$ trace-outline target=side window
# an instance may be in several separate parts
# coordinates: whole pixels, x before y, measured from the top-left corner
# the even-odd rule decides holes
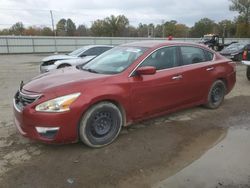
[[[160,70],[170,68],[177,66],[178,66],[177,55],[177,47],[166,47],[158,50],[153,53],[145,60],[144,61],[139,67],[148,66],[152,66],[156,67],[156,70]]]
[[[214,57],[214,54],[211,52],[204,50],[204,51],[206,55],[206,61],[212,61]]]
[[[111,49],[111,47],[99,47],[98,54],[99,55],[105,52],[106,51]]]
[[[81,57],[90,56],[94,56],[98,54],[98,47],[93,47],[95,48],[91,48],[85,51],[81,56]]]
[[[198,48],[196,47],[186,46],[184,47],[180,47],[181,51],[182,59],[182,64],[185,65],[193,64],[207,61],[203,49]]]

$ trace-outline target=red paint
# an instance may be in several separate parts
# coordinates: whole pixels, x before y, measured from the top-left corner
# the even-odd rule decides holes
[[[139,75],[151,75],[156,73],[156,68],[152,66],[144,66],[146,67],[141,67],[136,70],[136,73]]]
[[[247,60],[247,50],[244,50],[242,57],[242,60]]]
[[[22,112],[19,112],[14,109],[14,114],[15,122],[25,134],[24,136],[34,139],[49,143],[63,143],[76,142],[78,139],[78,126],[82,116],[92,105],[101,101],[111,101],[119,105],[124,110],[127,124],[137,121],[161,115],[181,109],[206,103],[209,89],[213,82],[218,79],[223,79],[227,85],[228,92],[232,90],[236,80],[235,71],[235,64],[222,56],[214,52],[215,56],[214,61],[194,64],[192,65],[182,66],[155,72],[154,67],[143,67],[138,70],[139,74],[135,74],[134,76],[130,76],[131,73],[144,58],[157,48],[172,45],[188,45],[186,43],[168,42],[163,43],[145,42],[137,43],[144,47],[149,47],[149,49],[123,72],[115,75],[105,75],[92,73],[76,69],[76,68],[63,69],[50,73],[39,76],[23,86],[22,92],[27,94],[34,93],[39,93],[43,96],[33,103],[26,106]],[[44,113],[35,111],[35,106],[47,100],[81,91],[80,97],[71,105],[71,111],[60,113]],[[53,140],[43,138],[35,131],[35,126],[60,127],[60,130]],[[194,44],[188,44],[205,49],[209,51],[206,47]],[[180,75],[182,79],[172,79]],[[215,69],[211,71],[206,70],[211,67]]]

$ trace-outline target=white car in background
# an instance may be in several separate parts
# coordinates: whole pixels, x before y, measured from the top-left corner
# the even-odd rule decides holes
[[[70,66],[74,66],[86,63],[93,59],[97,56],[112,48],[113,48],[113,46],[105,45],[89,45],[78,49],[68,54],[56,55],[49,56],[42,59],[42,62],[40,66],[40,72],[43,73],[48,72],[52,70]]]

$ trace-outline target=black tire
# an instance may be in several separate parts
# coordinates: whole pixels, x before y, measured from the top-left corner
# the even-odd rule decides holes
[[[108,102],[101,102],[91,107],[83,116],[81,120],[79,130],[79,134],[81,141],[90,147],[96,148],[105,146],[113,142],[119,134],[120,131],[123,123],[123,117],[121,112],[117,106],[112,103]]]
[[[62,64],[58,66],[57,69],[65,68],[66,67],[70,67],[72,65],[66,64]]]
[[[219,107],[222,103],[224,99],[224,97],[226,93],[226,87],[225,83],[221,80],[216,80],[218,81],[215,81],[212,85],[208,94],[208,101],[206,105],[205,106],[210,109],[215,109]]]
[[[250,66],[247,66],[247,68],[246,75],[248,80],[250,81]]]

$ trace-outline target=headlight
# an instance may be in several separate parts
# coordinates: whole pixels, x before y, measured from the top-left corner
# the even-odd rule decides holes
[[[72,94],[60,97],[47,101],[36,106],[35,110],[39,112],[63,112],[68,111],[70,110],[70,106],[80,95],[80,93],[75,93],[73,94]]]
[[[47,66],[52,65],[57,61],[55,60],[52,60],[48,61],[42,62],[42,66]]]

